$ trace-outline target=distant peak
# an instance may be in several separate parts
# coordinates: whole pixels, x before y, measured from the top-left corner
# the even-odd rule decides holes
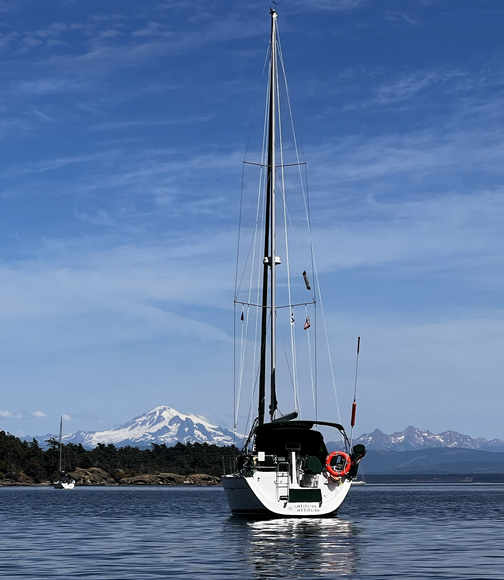
[[[432,433],[428,430],[422,430],[410,425],[403,431],[399,432],[395,432],[389,435],[383,433],[377,428],[371,433],[362,434],[358,439],[354,439],[354,443],[363,443],[368,449],[377,450],[386,450],[403,451],[445,447],[447,448],[478,449],[496,451],[504,451],[504,441],[496,440],[488,441],[482,438],[474,439],[469,436],[450,430],[437,434]]]
[[[201,443],[209,443],[219,445],[241,445],[245,435],[234,434],[227,429],[214,425],[202,418],[193,414],[183,414],[168,406],[160,405],[150,411],[136,417],[127,423],[106,431],[85,433],[81,432],[63,437],[65,442],[81,443],[86,447],[94,447],[99,443],[111,443],[117,446],[132,445],[148,446],[153,443],[171,445],[190,442]]]
[[[167,411],[167,412],[174,411],[173,409],[167,406],[157,406],[157,407],[153,409],[150,413],[161,413]]]

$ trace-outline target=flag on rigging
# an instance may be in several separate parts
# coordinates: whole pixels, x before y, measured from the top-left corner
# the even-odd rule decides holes
[[[304,330],[307,330],[311,325],[309,316],[306,316],[306,320],[304,326]]]

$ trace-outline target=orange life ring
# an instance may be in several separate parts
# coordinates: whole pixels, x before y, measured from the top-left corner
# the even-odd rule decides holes
[[[349,455],[344,452],[340,451],[334,451],[328,455],[325,466],[330,475],[334,477],[342,477],[346,475],[350,471],[351,465],[351,459]],[[331,462],[333,458],[338,456],[342,457],[345,461],[345,465],[341,471],[337,471],[332,467]]]

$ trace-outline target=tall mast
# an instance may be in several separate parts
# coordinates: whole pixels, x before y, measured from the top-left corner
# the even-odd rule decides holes
[[[61,474],[62,470],[62,415],[60,418],[60,423],[59,442],[59,471]]]
[[[275,219],[275,149],[276,139],[275,132],[276,112],[275,108],[277,91],[277,74],[276,27],[277,13],[271,8],[271,53],[270,76],[268,147],[266,206],[265,218],[262,302],[260,363],[259,382],[259,397],[258,420],[259,426],[264,423],[266,393],[266,361],[268,310],[268,287],[269,271],[271,271],[271,293],[270,297],[271,315],[271,377],[270,390],[271,394],[270,411],[270,416],[273,420],[277,406],[275,382],[276,352],[275,344],[276,338],[276,318],[275,314],[276,300],[275,288],[276,280],[275,272],[276,256],[275,234],[276,236]]]
[[[270,128],[268,154],[269,159],[268,163],[271,212],[271,255],[270,259],[271,277],[271,386],[270,419],[274,419],[277,407],[276,392],[276,265],[277,261],[276,256],[276,214],[275,210],[276,204],[276,117],[277,81],[277,49],[276,36],[277,14],[275,10],[271,9],[272,25],[271,52],[270,113]]]

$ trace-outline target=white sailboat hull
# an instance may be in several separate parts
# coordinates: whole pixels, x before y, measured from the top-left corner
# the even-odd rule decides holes
[[[224,476],[222,480],[223,485],[231,512],[235,515],[248,515],[252,516],[269,515],[288,517],[316,517],[327,516],[335,513],[346,497],[351,487],[351,481],[347,479],[342,480],[341,483],[336,483],[322,475],[318,476],[317,485],[309,488],[294,486],[289,486],[288,481],[278,477],[278,472],[257,472],[250,476],[234,475]],[[307,490],[320,490],[320,501],[305,501],[301,498]]]
[[[74,489],[75,485],[75,481],[67,482],[63,482],[59,481],[54,484],[54,489],[66,489],[71,490],[69,489]]]

